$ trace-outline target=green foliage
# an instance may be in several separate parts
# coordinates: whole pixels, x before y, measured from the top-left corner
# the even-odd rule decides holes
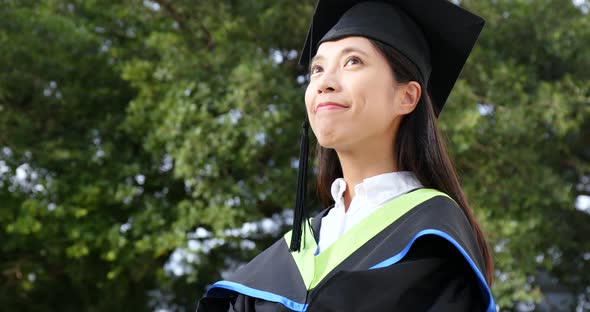
[[[303,116],[303,85],[297,80],[305,71],[296,65],[315,1],[157,1],[0,1],[0,220],[0,273],[0,304],[8,310],[41,311],[113,310],[192,309],[208,284],[221,277],[221,273],[254,256],[282,233],[264,234],[259,227],[246,236],[229,231],[288,209],[294,202],[295,171],[291,163],[298,154],[299,127]],[[461,1],[462,5],[484,16],[488,23],[440,119],[470,202],[495,251],[496,279],[493,291],[502,310],[513,311],[517,302],[539,301],[543,296],[537,280],[539,271],[549,272],[576,294],[589,296],[590,275],[588,214],[573,207],[578,195],[590,195],[590,100],[589,58],[590,18],[568,1],[553,0],[519,1]],[[177,250],[191,250],[193,258],[181,275],[166,268]]]
[[[498,1],[494,4],[477,1],[462,1],[465,6],[484,15],[487,25],[463,73],[463,79],[456,89],[441,118],[442,126],[449,137],[457,166],[462,176],[466,192],[494,247],[497,273],[494,291],[500,306],[508,308],[516,301],[539,300],[540,294],[536,279],[540,270],[552,272],[575,293],[587,293],[589,264],[585,255],[590,248],[586,240],[578,238],[589,232],[585,227],[569,227],[565,220],[578,219],[577,223],[590,221],[588,214],[575,210],[574,203],[578,195],[588,194],[589,153],[590,77],[586,70],[590,61],[590,56],[582,51],[588,49],[590,19],[572,4],[559,1],[516,1]],[[485,104],[489,114],[479,114],[473,103]]]

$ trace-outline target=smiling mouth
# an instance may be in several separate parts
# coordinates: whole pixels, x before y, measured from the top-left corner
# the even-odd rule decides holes
[[[316,112],[326,110],[336,110],[345,109],[349,107],[342,104],[333,102],[324,102],[317,105],[315,110]]]

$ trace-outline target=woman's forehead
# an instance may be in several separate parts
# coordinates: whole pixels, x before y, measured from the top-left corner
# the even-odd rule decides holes
[[[314,62],[327,56],[332,56],[344,53],[353,52],[357,52],[366,54],[368,56],[373,56],[376,51],[375,47],[373,45],[368,38],[360,36],[347,36],[336,40],[326,41],[322,42],[319,46],[316,54],[313,58]]]

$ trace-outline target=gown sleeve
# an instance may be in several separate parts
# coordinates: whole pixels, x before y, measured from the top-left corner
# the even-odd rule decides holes
[[[235,297],[229,298],[207,298],[201,299],[198,305],[197,312],[293,312],[281,304],[280,303],[272,302],[237,293]]]
[[[292,310],[288,309],[281,304],[260,299],[241,294],[236,297],[234,301],[230,303],[230,307],[228,312],[292,312]]]
[[[416,242],[419,244],[415,250],[410,252],[407,262],[423,259],[429,259],[434,258],[438,260],[438,268],[430,272],[433,283],[427,287],[432,289],[432,299],[425,311],[486,311],[486,306],[479,280],[472,268],[458,250],[447,241],[437,236],[425,236],[422,242]],[[429,279],[424,282],[428,283]]]

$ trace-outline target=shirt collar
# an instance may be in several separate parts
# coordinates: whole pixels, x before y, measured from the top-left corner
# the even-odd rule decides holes
[[[399,172],[392,172],[376,175],[365,179],[359,184],[355,186],[355,197],[360,196],[372,204],[377,205],[381,204],[391,198],[408,192],[415,189],[422,187],[422,185],[416,177],[414,173],[410,171],[401,171]],[[337,204],[343,200],[343,193],[345,192],[347,184],[343,178],[338,178],[331,184],[331,195]]]

